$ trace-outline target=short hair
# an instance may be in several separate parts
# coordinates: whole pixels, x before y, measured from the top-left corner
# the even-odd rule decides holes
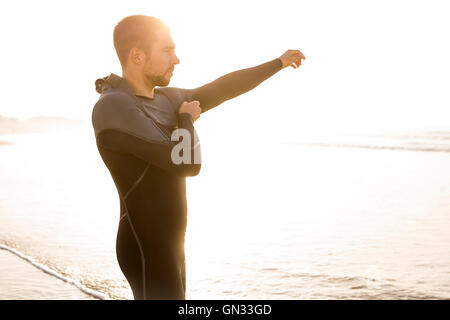
[[[123,69],[126,69],[127,59],[130,51],[134,46],[142,50],[147,54],[151,53],[152,45],[156,38],[156,31],[159,30],[164,29],[168,30],[168,26],[161,20],[152,16],[138,15],[133,15],[124,18],[115,26],[113,35],[114,45],[118,58]]]

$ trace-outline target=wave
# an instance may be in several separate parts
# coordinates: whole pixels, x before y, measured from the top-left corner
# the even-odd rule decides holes
[[[368,300],[373,299],[404,300],[448,300],[448,297],[441,296],[424,293],[419,290],[412,288],[404,287],[394,279],[388,278],[383,278],[377,279],[372,276],[368,275],[363,276],[359,275],[350,276],[322,274],[284,272],[280,278],[290,278],[292,282],[296,278],[305,278],[306,281],[314,281],[313,285],[317,288],[326,288],[326,292],[318,293],[323,295],[318,296],[319,299],[330,299],[351,300],[359,299]]]
[[[88,288],[84,286],[80,283],[74,280],[60,274],[44,265],[37,262],[32,258],[25,255],[19,251],[13,248],[3,244],[0,244],[0,249],[6,250],[14,254],[23,260],[29,263],[40,270],[54,277],[64,281],[74,286],[83,292],[91,296],[102,300],[106,300],[107,298],[106,296],[94,290]]]
[[[299,141],[291,142],[282,142],[282,144],[327,147],[350,148],[358,148],[384,150],[417,151],[422,152],[450,152],[450,131],[428,131],[426,132],[404,132],[390,133],[368,134],[333,134],[318,136],[305,137]]]
[[[362,148],[367,149],[390,150],[413,151],[430,152],[450,152],[450,147],[444,147],[422,146],[394,146],[380,145],[358,144],[336,143],[317,143],[295,142],[288,142],[283,144],[297,145],[312,146],[326,147],[349,148]]]

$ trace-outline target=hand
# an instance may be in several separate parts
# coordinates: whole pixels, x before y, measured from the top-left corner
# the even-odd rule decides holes
[[[181,113],[188,113],[192,116],[194,123],[200,116],[201,110],[199,101],[193,100],[195,101],[188,102],[184,101],[181,105],[178,111],[179,115]]]
[[[282,68],[284,68],[288,66],[290,66],[296,69],[297,68],[301,65],[301,61],[302,59],[306,59],[302,52],[298,50],[288,50],[279,58],[282,62]]]

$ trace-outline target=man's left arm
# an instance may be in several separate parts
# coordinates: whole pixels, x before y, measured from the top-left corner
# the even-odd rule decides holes
[[[186,94],[193,100],[199,101],[203,113],[217,106],[227,100],[231,99],[251,90],[270,77],[282,69],[289,66],[297,69],[301,64],[301,59],[305,59],[304,55],[298,50],[287,50],[283,55],[278,58],[251,68],[247,68],[229,73],[207,84],[197,88],[186,90]]]

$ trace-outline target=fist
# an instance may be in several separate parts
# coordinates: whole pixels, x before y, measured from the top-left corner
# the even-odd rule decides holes
[[[193,100],[195,101],[188,102],[184,101],[180,106],[178,113],[188,113],[192,116],[194,123],[200,116],[201,110],[199,101]]]
[[[279,58],[282,62],[282,68],[284,68],[288,66],[290,66],[296,69],[297,68],[301,65],[301,61],[302,59],[306,59],[302,52],[298,50],[288,50]]]

